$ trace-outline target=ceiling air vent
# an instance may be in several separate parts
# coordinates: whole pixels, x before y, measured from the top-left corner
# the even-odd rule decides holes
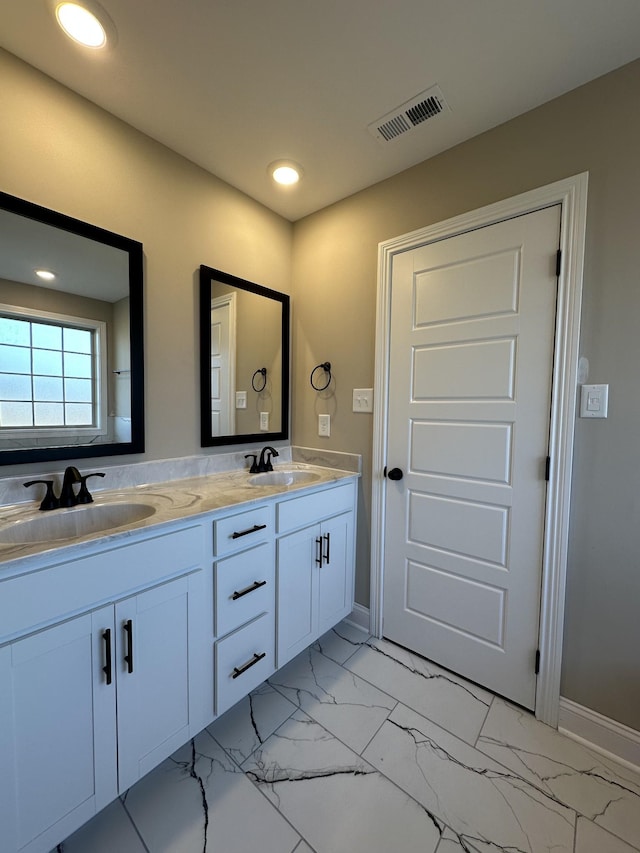
[[[435,117],[445,111],[450,111],[441,91],[438,86],[433,86],[399,107],[395,109],[368,125],[369,132],[382,142],[389,142],[410,131],[414,130],[427,120]]]

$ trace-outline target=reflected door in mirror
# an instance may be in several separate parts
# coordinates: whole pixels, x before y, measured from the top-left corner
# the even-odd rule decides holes
[[[234,404],[236,351],[235,340],[236,336],[235,313],[235,294],[231,293],[225,296],[211,299],[211,436],[218,437],[235,433],[235,411]]]

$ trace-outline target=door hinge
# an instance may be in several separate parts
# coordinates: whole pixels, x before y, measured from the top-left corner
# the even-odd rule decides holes
[[[538,649],[536,650],[535,659],[535,674],[538,675],[540,671],[540,661],[541,657],[540,650]]]
[[[545,481],[549,482],[550,476],[550,456],[546,456],[545,467]]]
[[[556,263],[556,277],[560,276],[561,269],[562,255],[562,250],[559,249],[557,252]]]

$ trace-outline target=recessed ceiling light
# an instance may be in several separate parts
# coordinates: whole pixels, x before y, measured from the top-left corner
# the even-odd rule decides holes
[[[95,0],[79,0],[75,3],[70,0],[52,0],[53,10],[58,23],[67,36],[83,46],[95,49],[101,49],[114,44],[116,35],[115,26],[107,14]]]
[[[284,186],[290,186],[299,182],[303,174],[302,167],[292,161],[284,160],[279,160],[270,164],[268,171],[271,175],[274,181]]]
[[[36,269],[35,272],[38,277],[42,279],[48,281],[53,281],[56,277],[55,273],[48,270],[42,269]]]

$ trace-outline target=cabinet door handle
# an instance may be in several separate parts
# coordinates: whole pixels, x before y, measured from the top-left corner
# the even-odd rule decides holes
[[[241,531],[237,531],[232,534],[231,538],[236,539],[247,535],[261,530],[267,527],[266,523],[261,525],[255,525],[248,529]]]
[[[261,581],[256,581],[251,585],[239,591],[234,591],[232,596],[232,600],[236,600],[254,591],[267,584],[266,580]]]
[[[133,673],[133,631],[132,620],[130,619],[123,622],[123,628],[126,636],[127,652],[124,656],[124,660],[127,665],[127,669],[128,673]]]
[[[323,555],[327,565],[331,564],[330,563],[330,533],[326,533],[323,537],[326,543],[326,551]]]
[[[322,541],[322,537],[317,537],[315,541],[316,543],[316,557],[315,561],[318,566],[322,567],[323,563]]]
[[[106,684],[109,685],[112,683],[112,662],[111,639],[111,629],[105,629],[101,635],[105,645],[105,665],[101,668],[106,677]]]
[[[234,667],[232,677],[234,679],[243,674],[253,666],[265,657],[266,657],[266,653],[254,653],[253,657],[246,663],[240,667]]]

